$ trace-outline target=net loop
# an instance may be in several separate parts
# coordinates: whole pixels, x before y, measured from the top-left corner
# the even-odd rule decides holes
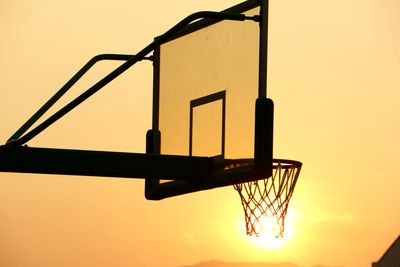
[[[262,231],[272,231],[276,237],[283,237],[285,226],[285,219],[288,209],[288,205],[293,193],[300,171],[302,164],[298,161],[274,159],[273,164],[273,171],[272,176],[267,178],[243,183],[235,184],[234,187],[239,194],[245,215],[246,229],[247,234],[259,236]]]

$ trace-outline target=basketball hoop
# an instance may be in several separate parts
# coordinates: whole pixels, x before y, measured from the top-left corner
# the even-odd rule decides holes
[[[269,221],[273,226],[270,230],[274,232],[275,237],[283,237],[285,222],[289,201],[291,197],[298,178],[302,163],[297,161],[289,160],[273,159],[273,171],[272,176],[265,179],[236,184],[234,186],[240,196],[245,215],[246,229],[247,234],[259,236],[264,229],[264,222]]]

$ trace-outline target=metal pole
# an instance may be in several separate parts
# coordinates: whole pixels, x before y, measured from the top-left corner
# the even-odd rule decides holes
[[[269,4],[269,0],[261,0],[260,9],[260,18],[261,16],[260,24],[260,32],[259,55],[259,98],[266,98],[267,94],[267,71],[268,49],[268,17],[269,9],[268,11]]]

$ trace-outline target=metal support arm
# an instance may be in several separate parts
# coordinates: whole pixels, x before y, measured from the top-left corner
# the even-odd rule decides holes
[[[124,60],[125,62],[111,72],[79,96],[29,132],[22,136],[21,135],[39,118],[48,108],[46,103],[42,108],[44,112],[40,110],[17,131],[7,142],[7,145],[20,146],[26,143],[39,134],[48,127],[75,108],[83,102],[105,86],[138,62],[146,58],[146,56],[162,43],[178,34],[185,27],[192,22],[204,18],[208,18],[220,20],[227,20],[244,21],[246,20],[259,21],[259,16],[247,16],[243,14],[230,13],[226,12],[220,12],[202,11],[193,14],[187,17],[173,27],[162,35],[158,37],[151,43],[135,55],[129,56],[123,55],[116,60]],[[67,91],[76,81],[75,76],[79,79],[87,70],[86,67],[91,67],[96,61],[92,62],[88,62],[65,86]],[[56,95],[47,102],[53,105],[65,92],[64,87],[60,89],[60,96]]]
[[[7,140],[7,145],[15,141],[19,138],[35,123],[63,96],[66,92],[94,66],[97,62],[106,60],[121,61],[126,61],[133,57],[133,55],[117,54],[100,54],[95,56],[91,59],[66,83],[34,114]]]
[[[160,177],[167,179],[180,180],[195,180],[205,178],[211,171],[210,158],[204,157],[193,157],[169,155],[163,155],[132,153],[60,149],[20,147],[4,146],[0,146],[0,172],[7,172],[33,173],[48,174],[74,175],[131,178]]]

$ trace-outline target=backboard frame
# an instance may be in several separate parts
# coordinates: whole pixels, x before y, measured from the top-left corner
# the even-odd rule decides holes
[[[199,180],[187,178],[187,181],[172,181],[160,184],[160,178],[146,178],[145,195],[147,199],[154,200],[159,200],[164,198],[233,184],[268,177],[272,176],[273,147],[273,101],[267,98],[267,50],[268,46],[267,42],[268,38],[268,0],[250,0],[227,9],[221,12],[238,13],[243,13],[257,7],[260,7],[259,22],[259,40],[258,97],[255,103],[255,123],[254,146],[254,159],[250,160],[249,164],[231,169],[215,170],[211,172],[209,176]],[[146,140],[147,144],[146,152],[150,154],[160,154],[162,137],[159,127],[160,78],[160,45],[154,49],[153,94],[153,110],[152,129],[148,131]],[[174,36],[162,43],[168,42],[219,22],[221,20],[215,19],[203,19],[189,25]],[[224,142],[222,142],[222,151],[221,155],[211,159],[211,165],[218,165],[224,161]],[[223,132],[225,128],[223,117]]]

